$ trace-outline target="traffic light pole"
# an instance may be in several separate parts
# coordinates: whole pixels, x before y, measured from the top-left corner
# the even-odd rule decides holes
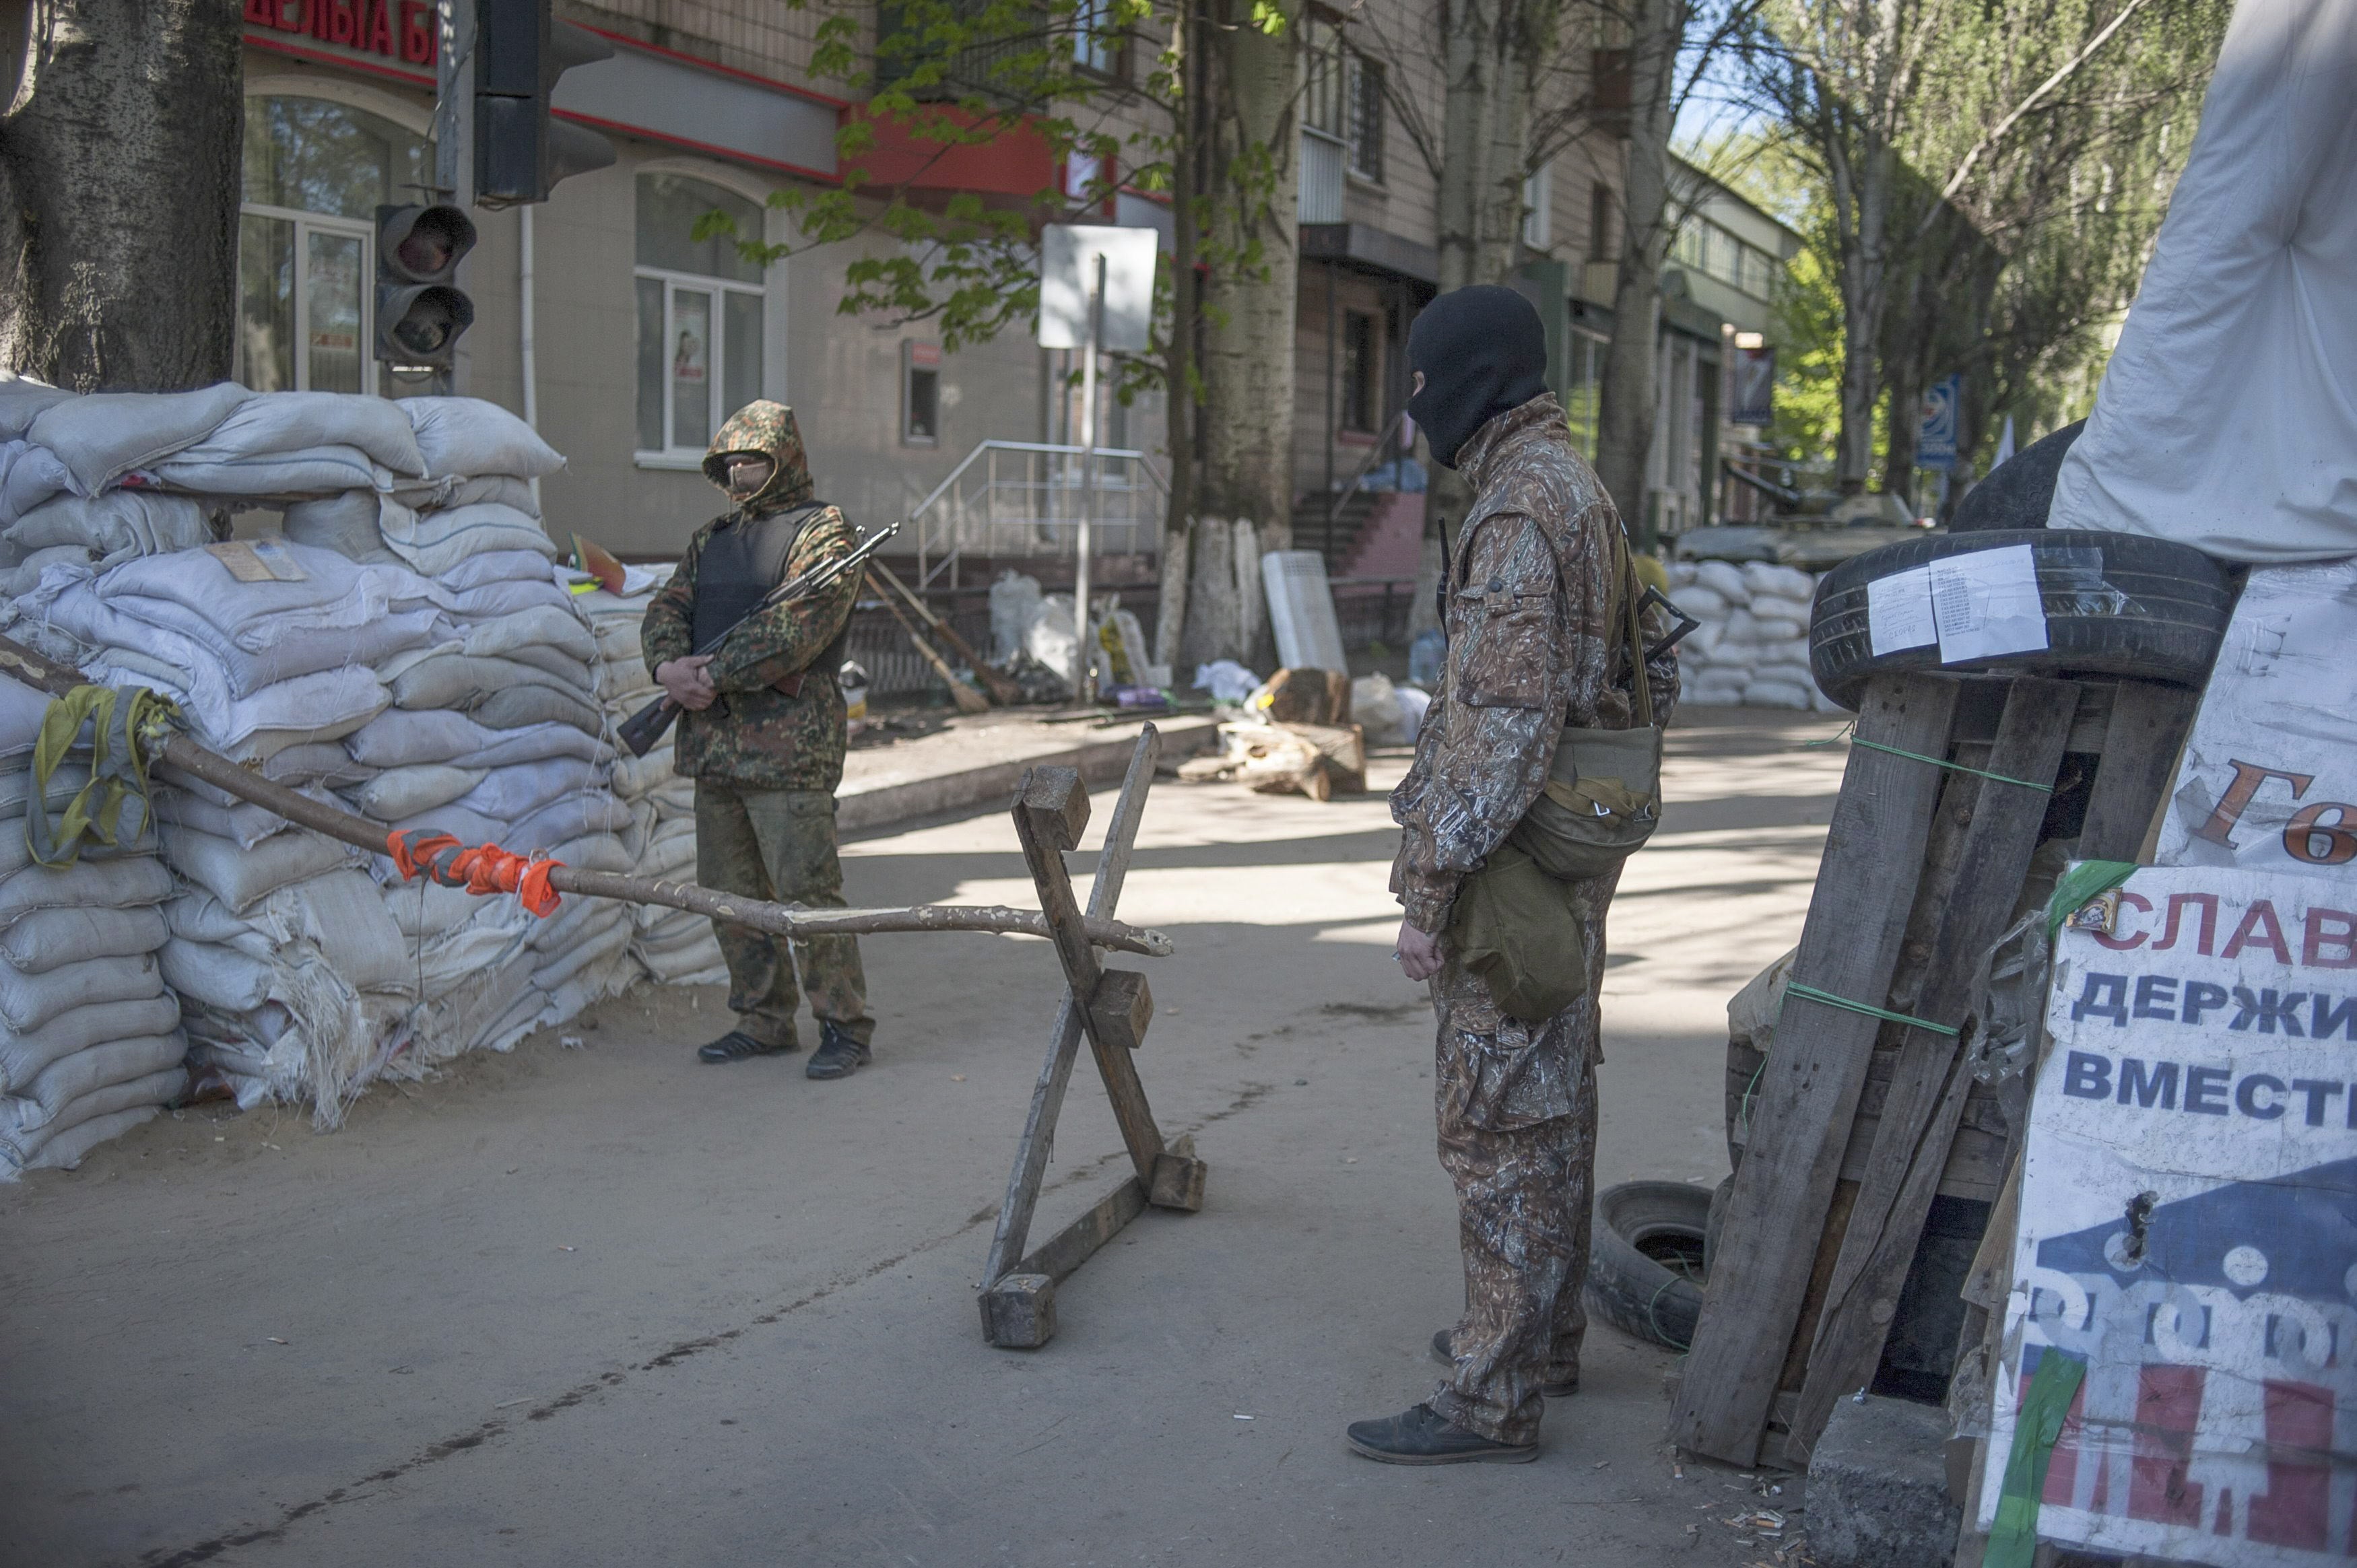
[[[474,208],[474,124],[476,15],[474,0],[438,0],[437,96],[435,118],[436,178],[441,199],[467,212]],[[436,373],[435,392],[448,396],[468,392],[471,354],[462,337],[456,348],[451,369]]]

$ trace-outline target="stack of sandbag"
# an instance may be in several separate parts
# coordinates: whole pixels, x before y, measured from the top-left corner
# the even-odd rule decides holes
[[[418,458],[414,475],[394,476],[381,487],[323,486],[335,493],[303,500],[286,508],[283,525],[286,537],[365,561],[397,561],[436,581],[482,554],[529,551],[553,562],[559,553],[542,526],[532,482],[561,469],[564,459],[517,416],[481,399],[447,397],[365,401],[386,412],[412,433]]]
[[[619,750],[613,776],[614,791],[632,814],[636,833],[635,875],[691,884],[696,880],[694,781],[673,773],[675,725],[644,758]],[[640,634],[647,606],[671,568],[635,569],[619,595],[602,588],[580,596],[578,602],[589,620],[603,656],[601,697],[609,726],[617,727],[662,694],[644,662]],[[651,905],[635,909],[630,954],[652,979],[664,983],[711,983],[726,982],[726,969],[708,918]]]
[[[56,564],[12,607],[16,631],[107,685],[148,687],[174,700],[192,739],[285,785],[319,794],[365,779],[340,741],[385,712],[393,694],[371,666],[395,663],[450,639],[441,593],[404,567],[358,564],[331,553],[265,539],[145,557],[100,571]],[[251,1106],[267,1100],[310,1100],[330,1123],[351,1091],[382,1070],[406,1045],[412,1000],[406,947],[365,871],[365,853],[290,824],[210,785],[161,771],[154,804],[164,857],[178,881],[161,957],[164,977],[181,999],[198,1079]]]
[[[90,752],[78,746],[36,795],[31,754],[49,699],[28,687],[0,678],[0,1181],[28,1168],[72,1167],[91,1146],[124,1133],[184,1096],[188,1085],[178,1007],[165,987],[156,954],[168,935],[162,908],[174,887],[134,802],[125,806],[114,845],[85,845],[70,864],[54,868],[34,862],[27,845],[26,814],[46,809],[54,822],[91,778]]]
[[[1702,625],[1679,644],[1682,703],[1703,705],[1738,705],[1831,712],[1836,706],[1818,692],[1809,669],[1808,634],[1816,579],[1800,569],[1757,562],[1674,562],[1668,566],[1673,603]]]

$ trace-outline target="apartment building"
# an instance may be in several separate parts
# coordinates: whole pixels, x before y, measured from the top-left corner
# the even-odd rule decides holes
[[[800,414],[821,492],[866,524],[904,516],[951,482],[931,515],[1012,504],[1013,525],[991,524],[970,554],[1034,553],[1052,577],[1077,508],[1094,506],[1101,582],[1150,571],[1166,456],[1159,398],[1100,403],[1098,444],[1149,456],[1100,466],[1092,485],[1068,457],[1025,448],[1073,444],[1082,424],[1070,354],[1042,351],[1020,330],[948,354],[927,321],[889,324],[838,312],[850,261],[895,250],[876,234],[755,266],[724,241],[692,238],[696,215],[723,209],[744,233],[790,238],[771,193],[840,180],[835,131],[856,105],[811,70],[821,13],[759,0],[566,0],[560,14],[604,37],[615,56],[564,76],[558,111],[610,136],[618,162],[562,182],[545,205],[476,214],[480,237],[460,276],[479,312],[461,350],[463,389],[528,414],[570,462],[543,490],[550,524],[640,556],[673,553],[715,508],[697,463],[721,417],[754,395],[791,403]],[[1415,467],[1399,463],[1406,327],[1436,289],[1440,81],[1428,10],[1407,0],[1371,0],[1347,14],[1314,13],[1304,32],[1296,437],[1297,520],[1347,570],[1369,536],[1422,526]],[[425,0],[244,0],[246,130],[238,377],[256,388],[404,392],[370,357],[374,207],[414,199],[433,182],[434,8]],[[1555,328],[1566,404],[1592,441],[1598,348],[1609,331],[1608,243],[1619,144],[1593,130],[1533,182],[1523,277]],[[1690,285],[1663,319],[1668,407],[1717,419],[1728,334],[1766,330],[1760,263],[1789,253],[1729,192],[1704,209],[1737,246],[1710,238],[1675,269]],[[1082,189],[1094,169],[1058,166],[1044,139],[1019,134],[900,170],[918,188],[1017,200],[1053,184]],[[1674,527],[1707,511],[1713,446],[1707,431],[1658,456],[1656,519]],[[1125,190],[1098,220],[1168,231],[1167,208]],[[938,572],[945,542],[914,529],[897,544]],[[1111,48],[1092,68],[1130,69]]]

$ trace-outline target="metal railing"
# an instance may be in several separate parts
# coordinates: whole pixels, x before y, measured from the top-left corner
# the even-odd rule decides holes
[[[915,540],[920,587],[930,587],[946,573],[949,586],[957,586],[957,563],[967,553],[991,557],[1071,557],[1075,548],[1075,528],[1089,510],[1094,554],[1145,553],[1157,550],[1168,483],[1139,450],[1099,447],[1092,454],[1079,446],[993,440],[981,443],[909,514]]]

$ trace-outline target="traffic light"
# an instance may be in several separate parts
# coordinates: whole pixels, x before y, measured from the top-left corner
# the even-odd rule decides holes
[[[490,207],[544,201],[554,184],[569,176],[612,165],[617,156],[612,143],[604,135],[551,117],[551,102],[556,81],[567,69],[612,58],[614,49],[592,32],[552,18],[550,0],[478,0],[474,138],[476,200]]]
[[[461,209],[447,205],[382,205],[376,208],[375,358],[399,368],[447,370],[452,366],[456,340],[474,320],[473,302],[454,285],[457,263],[477,242],[476,228]]]

